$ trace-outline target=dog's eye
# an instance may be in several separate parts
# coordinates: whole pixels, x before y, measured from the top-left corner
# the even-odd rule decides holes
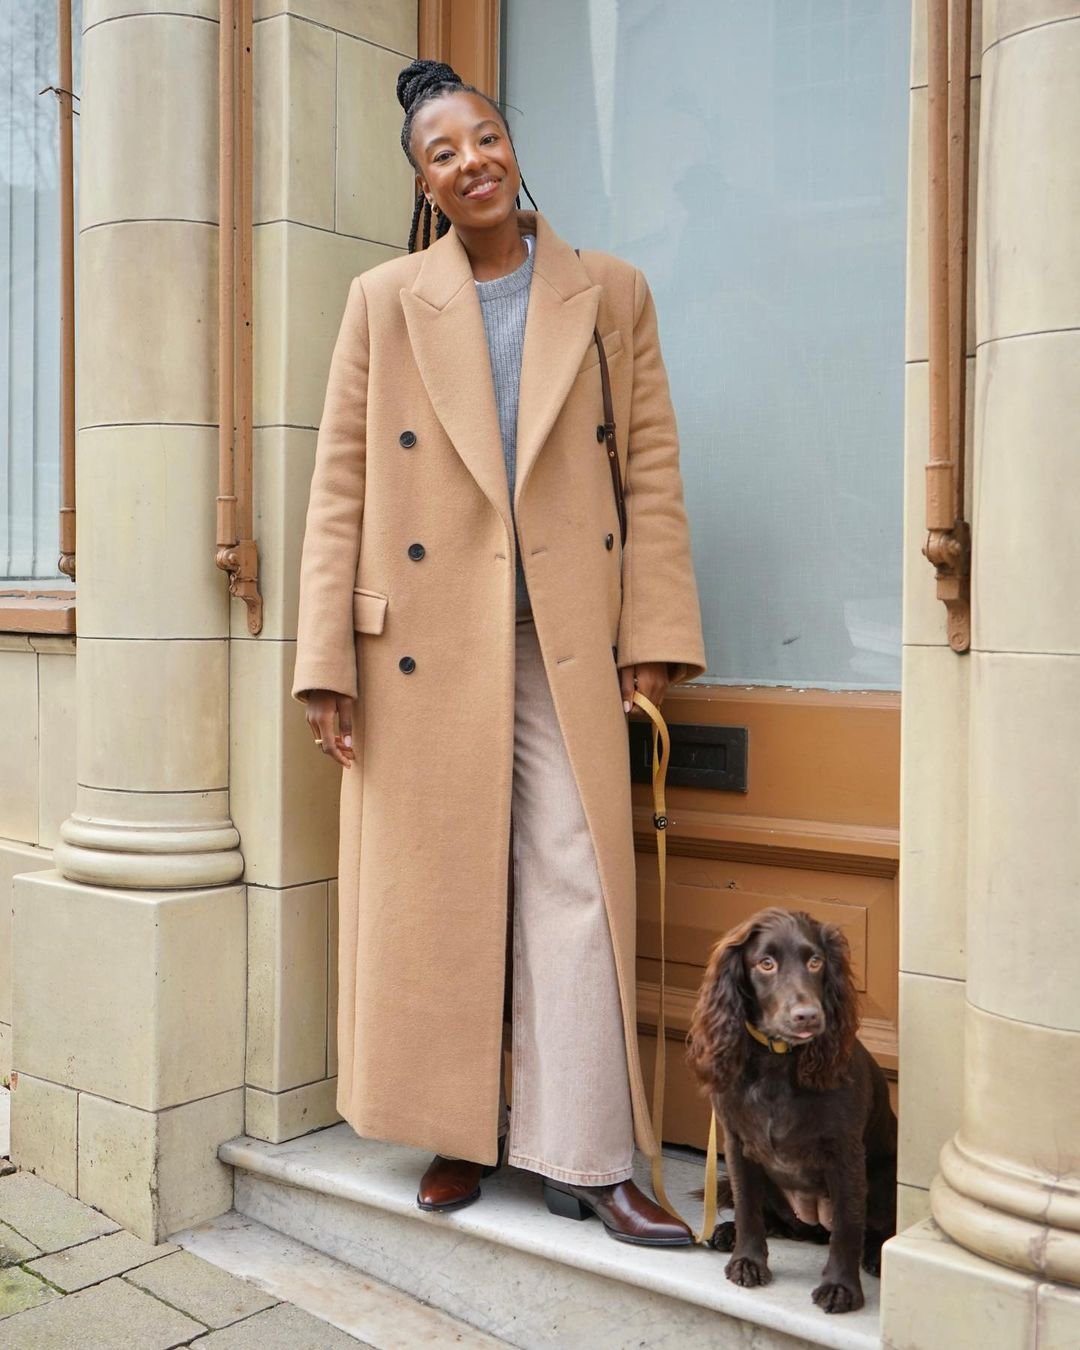
[[[776,961],[770,956],[764,956],[757,962],[758,969],[765,973],[771,973],[776,970]]]
[[[807,967],[810,972],[815,973],[821,970],[824,964],[823,959],[819,956],[811,956],[807,962]]]

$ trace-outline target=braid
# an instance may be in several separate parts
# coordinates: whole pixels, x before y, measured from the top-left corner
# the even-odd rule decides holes
[[[426,200],[422,193],[418,191],[416,195],[416,199],[412,216],[408,241],[408,249],[410,253],[416,250],[417,236],[421,213],[426,204]]]
[[[496,112],[510,136],[508,124],[500,106],[489,96],[474,86],[466,84],[457,73],[446,63],[429,60],[416,60],[400,72],[396,86],[397,97],[405,112],[401,135],[402,149],[414,169],[419,173],[419,167],[412,153],[411,140],[414,116],[419,108],[428,101],[449,93],[473,93],[484,99]],[[409,235],[409,250],[414,252],[422,223],[422,248],[428,247],[432,231],[431,209],[422,194],[418,194]],[[440,215],[435,224],[434,237],[439,240],[448,233],[452,223],[446,215]],[[523,181],[522,186],[535,208],[535,203]]]

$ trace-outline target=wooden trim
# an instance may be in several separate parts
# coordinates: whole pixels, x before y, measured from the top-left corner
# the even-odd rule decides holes
[[[467,84],[471,84],[493,98],[499,98],[499,42],[500,0],[418,0],[418,52],[421,58],[443,61],[452,66]]]
[[[25,633],[73,635],[76,631],[75,595],[73,591],[44,591],[0,590],[0,633]]]

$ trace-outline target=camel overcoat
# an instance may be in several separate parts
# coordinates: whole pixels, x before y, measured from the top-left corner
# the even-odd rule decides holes
[[[342,773],[339,920],[338,1110],[358,1133],[487,1163],[495,1161],[503,1021],[514,708],[516,539],[520,548],[546,673],[595,848],[619,977],[638,1145],[654,1151],[637,1051],[635,999],[635,887],[627,735],[616,666],[666,660],[683,680],[704,671],[703,643],[678,462],[677,435],[650,292],[637,269],[606,254],[577,254],[537,215],[521,212],[518,228],[536,236],[520,386],[514,527],[481,309],[466,252],[453,230],[427,250],[383,264],[353,280],[330,371],[304,539],[294,694],[321,687],[356,698],[353,768]],[[596,438],[603,415],[594,325],[601,331],[609,361],[629,523],[623,552],[605,448]]]

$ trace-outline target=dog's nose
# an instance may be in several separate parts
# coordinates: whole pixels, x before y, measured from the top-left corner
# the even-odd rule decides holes
[[[823,1020],[821,1009],[814,1005],[806,1004],[793,1007],[790,1014],[792,1025],[797,1030],[818,1030],[822,1024]]]

